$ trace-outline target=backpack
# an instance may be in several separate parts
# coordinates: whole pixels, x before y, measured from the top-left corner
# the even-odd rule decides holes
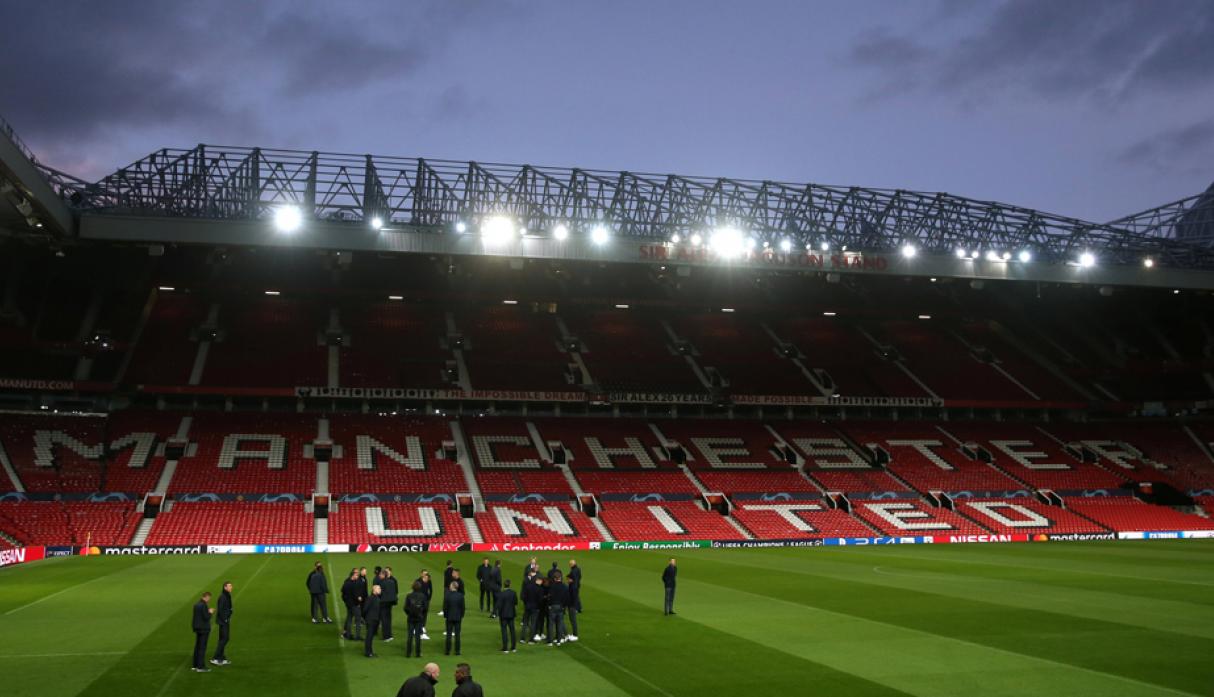
[[[420,594],[411,593],[406,599],[405,610],[407,617],[414,620],[419,620],[423,618],[425,611],[425,602]]]

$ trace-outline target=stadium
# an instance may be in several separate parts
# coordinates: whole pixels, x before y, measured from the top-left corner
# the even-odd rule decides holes
[[[0,466],[0,666],[11,695],[388,694],[422,667],[395,644],[378,644],[376,662],[330,627],[309,624],[303,578],[316,562],[335,589],[352,567],[395,565],[404,579],[454,560],[466,577],[487,557],[517,581],[528,558],[586,569],[579,641],[502,655],[495,622],[468,609],[462,657],[494,695],[556,688],[569,695],[695,695],[751,673],[771,692],[865,695],[1214,695],[1214,294],[1214,189],[1104,224],[950,194],[709,177],[207,145],[157,151],[94,182],[43,164],[6,123],[0,136]],[[192,676],[186,623],[200,592],[234,582],[233,664]],[[672,555],[680,566],[677,616],[662,616],[661,576]],[[425,654],[443,668],[442,691],[455,667],[437,634]],[[333,593],[325,609],[339,622],[347,613]]]

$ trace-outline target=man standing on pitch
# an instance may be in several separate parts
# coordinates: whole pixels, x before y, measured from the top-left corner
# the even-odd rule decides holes
[[[670,558],[667,566],[662,575],[665,595],[664,602],[664,615],[671,615],[676,614],[673,609],[676,585],[677,568],[675,558]]]
[[[575,642],[578,641],[578,629],[577,616],[579,612],[575,595],[575,585],[572,578],[567,578],[568,603],[565,608],[570,622],[570,632],[564,639]],[[574,569],[578,568],[575,565]]]
[[[481,686],[472,680],[470,665],[466,663],[460,663],[456,665],[455,678],[457,686],[453,691],[452,697],[483,697],[483,692]]]
[[[373,643],[380,620],[380,598],[382,591],[381,585],[374,585],[369,596],[365,600],[361,609],[365,625],[366,633],[364,647],[364,656],[372,658],[376,657],[373,651]]]
[[[515,625],[517,598],[515,591],[510,588],[510,579],[505,579],[504,588],[497,594],[494,609],[500,623],[502,639],[502,653],[516,652],[516,640]],[[526,627],[524,627],[524,643],[526,639]],[[507,648],[507,635],[509,635],[509,648]]]
[[[568,589],[563,580],[561,573],[558,568],[548,582],[549,586],[548,604],[549,618],[549,627],[548,642],[549,646],[563,644],[566,638],[565,631],[564,613],[569,601]]]
[[[491,569],[489,558],[484,557],[481,565],[477,567],[476,573],[476,577],[479,587],[479,608],[482,612],[486,610],[486,598],[490,600],[488,611],[492,614],[494,610],[492,599],[492,595],[488,590],[488,576]]]
[[[326,578],[323,573],[321,562],[317,562],[305,582],[311,596],[311,609],[312,623],[325,622],[323,623],[332,623],[327,613],[327,602],[325,597],[329,591]],[[318,607],[323,620],[318,620],[317,613]]]
[[[205,663],[205,654],[210,631],[211,616],[216,611],[208,606],[212,596],[210,592],[204,592],[197,603],[193,607],[192,627],[195,635],[195,643],[193,657],[193,672],[210,672]]]
[[[542,584],[542,578],[534,574],[529,574],[522,590],[522,597],[524,608],[524,619],[522,625],[522,630],[525,642],[539,642],[539,616],[543,593]]]
[[[418,581],[421,585],[421,589],[425,596],[426,601],[425,605],[425,609],[421,619],[421,638],[425,640],[430,640],[426,628],[426,624],[433,595],[433,585],[428,570],[423,569],[420,574]]]
[[[488,583],[490,598],[490,602],[489,606],[490,612],[490,618],[496,617],[496,599],[498,594],[501,590],[503,580],[500,560],[496,560],[493,567],[488,572]]]
[[[364,622],[361,613],[361,606],[365,597],[365,584],[358,569],[352,569],[350,578],[344,582],[341,590],[343,602],[347,610],[347,614],[342,635],[346,640],[361,640]]]
[[[580,592],[582,584],[582,572],[576,560],[571,559],[569,563],[570,567],[567,577],[570,582],[569,586],[571,598],[571,607],[575,609],[577,613],[582,613],[582,605],[580,599]],[[573,631],[576,635],[576,624]]]
[[[427,663],[424,668],[422,673],[407,680],[398,691],[397,697],[435,697],[434,685],[438,682],[440,670],[438,665],[433,663]]]
[[[392,627],[392,612],[398,601],[399,588],[397,579],[393,575],[391,567],[385,567],[382,571],[383,576],[380,581],[382,593],[380,602],[381,614],[380,622],[383,642],[391,642],[394,638]]]
[[[230,635],[230,620],[233,613],[232,598],[233,583],[227,581],[223,586],[217,603],[216,624],[219,629],[219,636],[215,652],[210,662],[215,665],[229,665],[230,661],[226,657],[225,651]]]
[[[407,622],[406,657],[413,657],[413,646],[416,644],[416,656],[421,658],[422,639],[424,635],[423,628],[427,612],[428,600],[422,588],[421,580],[412,583],[411,591],[405,598],[404,606]]]
[[[461,655],[461,643],[462,621],[465,611],[465,599],[464,594],[460,592],[458,583],[453,580],[445,590],[443,604],[443,614],[446,626],[445,631],[445,654],[450,656],[453,639],[455,647],[455,655]]]

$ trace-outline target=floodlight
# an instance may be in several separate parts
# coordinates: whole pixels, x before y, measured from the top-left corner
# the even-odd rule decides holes
[[[382,229],[384,223],[382,217],[376,216],[371,219],[370,224],[373,229],[378,230]]]
[[[701,235],[696,233],[691,236],[690,240],[692,245],[697,246],[701,245],[703,243],[703,239]]]
[[[492,216],[485,219],[481,225],[481,233],[483,238],[486,243],[501,243],[508,242],[514,237],[515,231],[515,226],[513,220],[504,216]]]
[[[823,240],[820,244],[820,250],[824,252],[829,251],[830,247],[828,242]]]
[[[1025,263],[1030,262],[1032,258],[1032,254],[1027,250],[1023,250],[1019,252],[1018,258],[1020,262]]]
[[[792,248],[792,243],[790,239],[785,239],[781,241],[780,246],[781,250],[786,253],[790,252]]]
[[[1006,262],[1010,260],[1011,258],[1011,253],[1009,252],[1003,252],[1001,255],[1002,260]]]
[[[1095,265],[1096,259],[1092,253],[1088,252],[1083,252],[1079,258],[1079,265],[1085,268],[1089,268]]]
[[[671,243],[676,245],[680,243],[681,239],[680,235],[676,233],[671,236],[670,241]]]
[[[302,224],[302,214],[298,208],[294,206],[282,206],[277,208],[274,214],[274,222],[277,229],[282,232],[289,233],[296,231]]]
[[[1143,260],[1143,265],[1147,268],[1152,268],[1155,264],[1154,259],[1148,257]]]
[[[727,259],[740,256],[745,248],[745,241],[742,234],[737,228],[718,228],[713,234],[710,241],[711,248],[720,256]]]
[[[985,257],[987,261],[993,262],[1000,261],[1000,257],[998,253],[993,250],[988,250]]]
[[[961,259],[965,259],[968,255],[966,250],[959,247],[956,251],[956,256]]]
[[[600,246],[606,244],[609,240],[610,234],[606,226],[600,224],[595,226],[592,230],[591,235],[591,239],[593,243]]]
[[[462,233],[466,232],[467,228],[466,223],[462,221],[458,221],[455,225],[455,229],[457,233]]]
[[[568,227],[563,224],[557,224],[553,229],[553,235],[555,239],[563,241],[568,238],[569,232]]]
[[[906,244],[901,248],[901,253],[904,258],[910,259],[915,257],[917,253],[916,248],[910,244]]]

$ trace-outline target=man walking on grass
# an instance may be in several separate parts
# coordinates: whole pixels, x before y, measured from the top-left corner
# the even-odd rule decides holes
[[[322,564],[318,561],[306,579],[306,586],[311,596],[311,609],[312,623],[332,623],[327,613],[327,605],[326,596],[329,590],[322,568]],[[318,619],[318,608],[323,619]]]
[[[662,575],[662,579],[664,587],[664,615],[670,615],[676,614],[673,609],[676,584],[677,568],[675,558],[670,558],[667,566]]]

